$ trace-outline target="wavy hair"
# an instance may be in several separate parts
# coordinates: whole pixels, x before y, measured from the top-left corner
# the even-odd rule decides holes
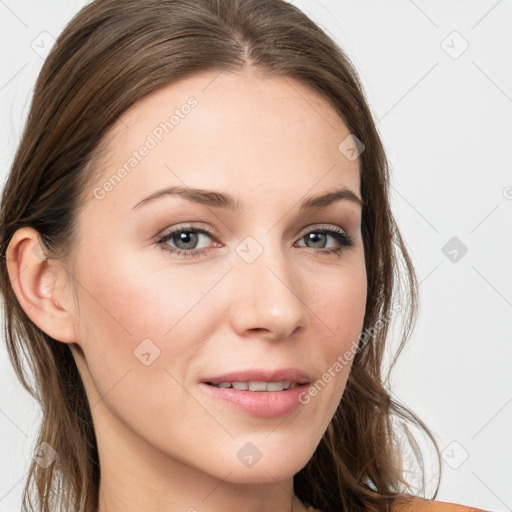
[[[77,238],[77,217],[99,169],[94,165],[110,130],[124,112],[147,95],[171,83],[204,71],[235,71],[248,68],[264,76],[281,76],[302,82],[327,100],[366,149],[359,155],[361,192],[363,200],[362,229],[367,277],[367,299],[363,331],[372,333],[358,346],[342,399],[314,454],[307,464],[294,476],[294,491],[300,500],[325,512],[388,510],[399,500],[411,496],[397,424],[415,426],[432,440],[441,465],[438,444],[426,425],[411,411],[392,398],[383,369],[393,303],[399,304],[403,319],[400,341],[391,368],[408,340],[417,316],[418,286],[412,263],[391,211],[389,200],[390,168],[358,75],[342,49],[302,11],[284,0],[95,0],[83,8],[63,30],[38,76],[26,125],[3,191],[0,215],[0,283],[4,306],[4,330],[9,357],[22,386],[39,402],[43,415],[37,443],[48,442],[60,456],[48,469],[32,462],[23,493],[23,507],[40,512],[97,512],[100,472],[99,459],[91,412],[82,381],[69,346],[50,337],[30,320],[18,302],[7,271],[5,250],[17,228],[29,226],[37,230],[46,255],[68,264]],[[421,453],[412,435],[407,438],[424,471]]]

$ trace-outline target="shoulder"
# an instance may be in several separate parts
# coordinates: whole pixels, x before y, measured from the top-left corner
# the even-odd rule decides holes
[[[417,497],[410,497],[406,498],[398,498],[391,512],[489,512],[476,508],[459,504],[430,500]]]

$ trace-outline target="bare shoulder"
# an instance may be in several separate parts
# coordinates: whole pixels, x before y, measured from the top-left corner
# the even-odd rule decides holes
[[[464,505],[458,504],[425,499],[418,497],[411,497],[403,500],[399,498],[393,508],[393,512],[489,512],[484,510]]]

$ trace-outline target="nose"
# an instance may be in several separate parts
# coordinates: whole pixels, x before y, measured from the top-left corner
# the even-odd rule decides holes
[[[281,248],[260,247],[261,254],[253,261],[244,258],[243,254],[235,258],[235,267],[230,274],[233,281],[233,301],[230,309],[231,323],[235,331],[242,337],[259,333],[265,338],[271,340],[285,339],[307,326],[308,322],[308,309],[304,299],[301,295],[301,277],[296,268],[286,257]]]

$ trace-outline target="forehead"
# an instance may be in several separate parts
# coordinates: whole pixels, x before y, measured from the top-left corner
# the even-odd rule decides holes
[[[348,160],[338,146],[351,134],[343,121],[326,99],[306,85],[289,77],[259,77],[249,72],[235,73],[214,71],[193,76],[164,87],[141,100],[122,116],[111,132],[101,165],[100,186],[110,181],[108,199],[119,208],[125,203],[134,204],[145,193],[151,193],[159,186],[176,184],[201,188],[219,188],[250,192],[248,186],[257,184],[261,187],[277,188],[284,183],[284,191],[302,195],[318,183],[320,188],[343,184],[359,190],[359,162]]]

